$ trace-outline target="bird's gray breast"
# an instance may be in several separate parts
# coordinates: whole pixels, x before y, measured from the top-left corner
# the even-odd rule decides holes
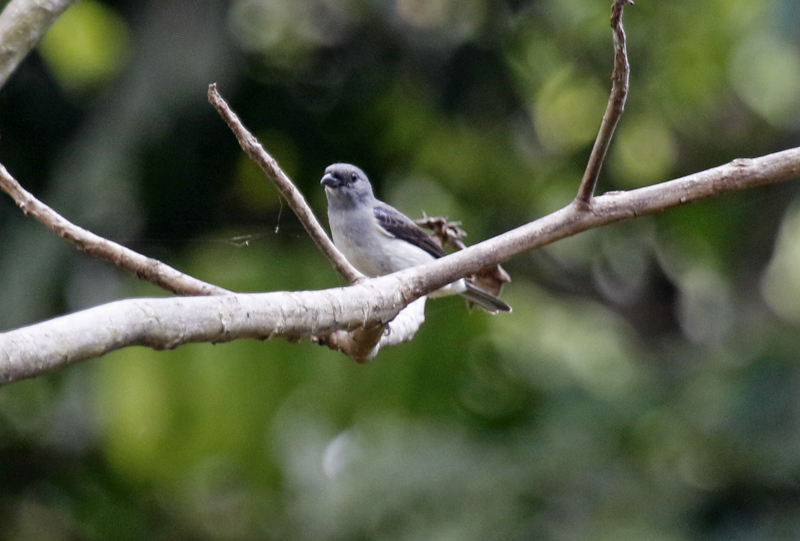
[[[349,209],[331,212],[329,207],[329,222],[334,243],[352,265],[367,276],[378,276],[387,274],[433,260],[432,256],[420,248],[394,237],[383,230],[377,223],[370,207],[357,207]]]

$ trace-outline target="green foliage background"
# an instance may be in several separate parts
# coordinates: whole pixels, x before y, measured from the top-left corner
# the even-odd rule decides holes
[[[592,231],[506,264],[514,280],[504,293],[513,315],[469,313],[458,298],[429,301],[426,324],[412,343],[386,351],[365,367],[312,344],[274,341],[185,346],[165,353],[136,347],[0,390],[0,539],[394,540],[577,539],[640,540],[791,539],[800,535],[800,216],[796,185],[791,182]],[[74,222],[220,286],[242,291],[318,289],[342,284],[271,187],[245,158],[205,97],[208,83],[218,82],[220,90],[324,217],[324,196],[318,182],[327,163],[355,162],[368,172],[383,197],[411,215],[442,214],[461,221],[475,243],[568,204],[576,189],[607,100],[612,58],[608,1],[592,0],[162,0],[155,2],[81,0],[68,10],[0,92],[0,159],[24,185]],[[625,11],[632,75],[629,101],[601,178],[600,190],[629,189],[800,144],[800,4],[795,0],[642,0]],[[1,198],[0,208],[0,328],[9,329],[123,297],[164,294],[72,249]]]

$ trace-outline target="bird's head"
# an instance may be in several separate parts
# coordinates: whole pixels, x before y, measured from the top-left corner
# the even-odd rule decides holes
[[[329,203],[338,202],[344,204],[348,203],[353,204],[357,202],[370,200],[374,197],[371,185],[365,173],[359,168],[350,164],[339,163],[330,165],[326,168],[325,173],[320,182],[325,186],[325,190]]]

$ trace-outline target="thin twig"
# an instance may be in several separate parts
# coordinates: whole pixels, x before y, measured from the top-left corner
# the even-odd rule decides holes
[[[208,100],[214,106],[236,136],[243,150],[261,169],[271,180],[297,216],[312,239],[325,256],[329,259],[336,270],[351,284],[365,278],[346,259],[333,244],[311,210],[302,194],[278,165],[275,159],[267,153],[258,141],[243,125],[236,114],[232,111],[216,89],[216,83],[211,83],[208,90]]]
[[[629,75],[630,69],[627,56],[626,43],[626,37],[622,23],[623,7],[627,4],[634,4],[633,0],[616,0],[612,6],[611,25],[613,32],[613,37],[615,56],[612,78],[612,90],[595,143],[575,200],[576,205],[582,209],[587,209],[593,196],[598,180],[601,168],[618,122],[623,112],[629,85]]]
[[[142,255],[114,242],[110,241],[73,224],[25,190],[0,163],[0,188],[11,196],[24,213],[33,217],[51,230],[83,251],[95,257],[108,261],[121,268],[168,291],[181,295],[214,295],[231,294],[228,290],[199,280],[183,273],[161,262]]]

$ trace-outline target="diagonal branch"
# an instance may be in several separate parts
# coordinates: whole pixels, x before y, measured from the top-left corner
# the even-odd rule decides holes
[[[604,116],[576,197],[575,202],[579,208],[586,209],[591,201],[597,184],[601,168],[612,139],[616,126],[623,112],[628,90],[630,69],[627,56],[626,43],[626,37],[622,23],[623,8],[625,4],[633,4],[633,0],[616,0],[612,6],[611,25],[613,32],[614,49],[615,53],[614,66],[612,77],[612,90]]]
[[[0,163],[0,188],[11,196],[24,213],[33,217],[57,234],[83,251],[100,259],[108,261],[121,268],[166,290],[181,295],[217,295],[230,293],[228,290],[202,281],[185,274],[157,260],[149,258],[114,242],[108,240],[73,224],[25,190]]]
[[[670,181],[629,191],[610,192],[592,199],[592,212],[586,212],[572,204],[539,219],[430,263],[414,268],[415,272],[403,271],[397,274],[413,281],[413,294],[425,294],[491,264],[502,263],[517,255],[593,228],[633,218],[660,213],[670,208],[742,190],[800,178],[800,146],[756,158],[734,160],[727,164]]]
[[[243,125],[236,114],[232,111],[216,89],[216,83],[211,83],[208,90],[208,100],[214,106],[236,136],[243,150],[261,169],[271,180],[297,216],[317,246],[330,261],[334,267],[348,282],[352,284],[364,278],[346,259],[333,244],[311,210],[302,194],[280,168],[275,159],[267,153],[258,141]]]

